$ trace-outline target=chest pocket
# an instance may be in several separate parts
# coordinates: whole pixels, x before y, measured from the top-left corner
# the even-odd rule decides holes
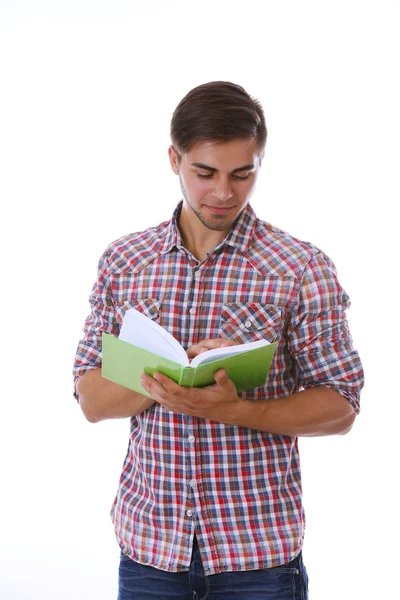
[[[137,310],[149,318],[159,323],[160,315],[160,303],[156,299],[148,298],[140,299],[124,300],[120,305],[116,307],[117,314],[121,323],[125,314],[129,309],[133,308]]]
[[[235,340],[239,343],[248,342],[265,339],[270,342],[277,341],[281,335],[282,323],[281,308],[275,305],[256,303],[231,303],[223,306],[221,314],[221,323],[219,332],[219,336]]]

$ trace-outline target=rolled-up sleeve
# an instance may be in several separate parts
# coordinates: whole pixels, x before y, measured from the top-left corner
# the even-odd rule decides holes
[[[305,269],[298,296],[298,302],[293,312],[288,331],[290,351],[296,363],[301,386],[305,389],[317,386],[323,386],[335,390],[349,401],[358,414],[360,410],[360,392],[364,383],[364,373],[358,352],[354,348],[345,312],[350,306],[349,297],[339,283],[334,263],[321,252],[313,257]]]
[[[101,367],[101,353],[102,349],[101,338],[103,331],[117,336],[119,332],[119,325],[115,316],[115,311],[109,278],[108,257],[108,248],[100,259],[98,267],[98,273],[97,280],[92,289],[89,299],[91,311],[86,319],[83,331],[84,335],[79,342],[75,357],[73,366],[74,388],[74,397],[79,400],[76,387],[79,377],[86,373],[88,370]]]

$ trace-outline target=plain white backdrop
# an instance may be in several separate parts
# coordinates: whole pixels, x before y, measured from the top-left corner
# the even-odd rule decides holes
[[[98,258],[112,239],[168,219],[180,196],[178,181],[168,164],[169,124],[175,106],[190,89],[209,80],[228,80],[240,84],[264,105],[269,135],[261,178],[252,203],[259,217],[321,247],[335,261],[341,281],[353,301],[348,319],[367,374],[361,412],[349,436],[300,440],[307,521],[304,557],[310,579],[310,600],[393,598],[399,533],[397,485],[398,467],[398,295],[397,205],[400,197],[395,170],[399,163],[398,79],[399,59],[399,2],[349,1],[290,2],[221,0],[150,2],[112,0],[0,1],[0,132],[2,380],[0,434],[1,468],[0,555],[0,597],[9,600],[115,600],[119,552],[109,515],[127,446],[129,423],[125,420],[88,424],[72,395],[71,364],[89,306],[88,297],[95,279]]]

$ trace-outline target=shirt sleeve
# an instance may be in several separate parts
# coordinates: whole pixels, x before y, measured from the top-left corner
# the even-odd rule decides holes
[[[350,299],[339,283],[335,267],[331,260],[320,251],[308,264],[304,272],[297,304],[293,312],[288,331],[290,351],[296,362],[301,386],[305,389],[320,386],[331,388],[346,398],[358,414],[360,410],[360,392],[364,383],[363,369],[358,352],[353,347],[353,343],[345,311],[350,307]]]
[[[98,273],[97,280],[92,289],[89,299],[91,310],[85,322],[83,332],[83,336],[79,342],[75,357],[73,366],[74,388],[74,396],[79,402],[76,386],[79,377],[86,373],[88,370],[101,367],[102,361],[101,357],[102,347],[102,331],[118,336],[120,326],[116,319],[115,311],[109,278],[108,255],[108,248],[100,259],[98,267]]]

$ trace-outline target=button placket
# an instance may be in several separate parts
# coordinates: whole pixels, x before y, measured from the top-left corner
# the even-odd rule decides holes
[[[190,308],[188,311],[191,316],[193,316],[197,313],[195,302],[193,302],[193,299],[196,299],[198,292],[199,280],[200,274],[199,267],[194,267],[192,271],[192,284],[190,294],[190,300],[188,304]]]
[[[188,489],[185,511],[186,517],[195,520],[199,501],[199,497],[198,480],[199,480],[196,462],[196,441],[198,436],[196,418],[192,417],[188,417],[185,439],[186,439],[187,465],[187,491]]]
[[[188,518],[195,519],[199,505],[199,491],[196,476],[198,473],[196,467],[196,418],[192,418],[188,417],[187,422],[188,429],[186,434],[187,462],[188,475],[187,486],[188,493],[187,502],[185,513]],[[187,312],[192,318],[188,318],[189,330],[189,345],[195,337],[196,325],[197,317],[200,311],[201,293],[201,269],[197,266],[192,267],[192,279],[187,306]]]

